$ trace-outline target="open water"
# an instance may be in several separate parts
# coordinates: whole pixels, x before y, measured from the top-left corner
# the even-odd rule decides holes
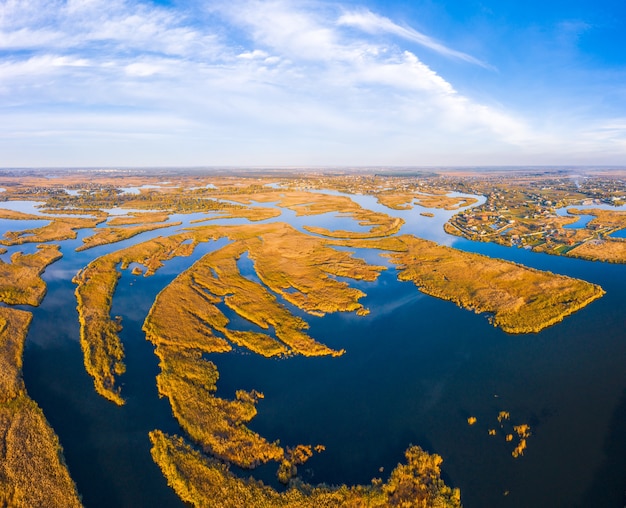
[[[327,449],[300,468],[303,479],[315,483],[367,483],[374,477],[386,478],[411,443],[443,456],[443,476],[448,484],[461,489],[464,507],[624,507],[626,482],[626,267],[533,253],[525,250],[469,241],[444,234],[441,226],[453,212],[431,210],[435,218],[422,217],[418,206],[413,211],[391,212],[368,197],[355,198],[364,206],[405,218],[403,231],[460,248],[599,283],[608,294],[582,310],[538,334],[509,335],[491,326],[486,318],[419,292],[413,284],[397,281],[395,270],[377,252],[357,250],[356,255],[389,267],[375,283],[353,283],[368,294],[362,301],[371,311],[371,315],[335,314],[321,318],[306,316],[312,336],[328,346],[347,349],[344,357],[269,359],[240,351],[210,357],[219,368],[218,395],[233,396],[236,389],[256,389],[266,394],[250,427],[271,440],[280,439],[282,444],[324,444]],[[121,379],[127,404],[119,408],[96,395],[82,364],[72,276],[95,257],[133,243],[181,229],[175,226],[112,245],[74,253],[85,231],[76,240],[60,242],[64,257],[44,272],[49,294],[35,312],[25,351],[24,374],[28,393],[40,404],[64,447],[66,462],[87,507],[182,507],[149,455],[148,431],[158,428],[171,433],[180,432],[166,400],[158,399],[154,378],[158,372],[157,360],[140,327],[157,293],[201,255],[224,244],[218,241],[200,246],[191,257],[171,260],[151,278],[136,277],[125,271],[116,290],[112,314],[122,316],[127,372]],[[332,216],[299,218],[287,210],[281,218],[299,228],[308,223],[339,230],[358,226],[343,217],[339,225]],[[510,454],[516,442],[506,443],[503,432],[522,422],[531,425],[525,456],[515,459]],[[501,430],[496,419],[499,411],[509,411],[512,420]],[[244,256],[239,264],[244,274],[253,277],[251,262]],[[264,467],[255,474],[269,482],[274,474]],[[188,222],[199,216],[195,214],[171,218]],[[477,424],[468,426],[467,417],[476,416]],[[493,427],[499,432],[495,437],[487,433]]]

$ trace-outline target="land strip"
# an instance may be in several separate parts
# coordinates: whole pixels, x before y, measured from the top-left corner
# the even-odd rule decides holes
[[[98,246],[115,243],[128,239],[145,232],[171,227],[180,226],[183,222],[174,222],[163,224],[144,224],[126,227],[118,227],[102,228],[96,229],[94,234],[88,237],[83,238],[83,245],[76,248],[76,251],[81,251]]]
[[[19,304],[36,306],[40,304],[46,292],[46,283],[40,278],[46,267],[63,256],[56,245],[39,245],[37,253],[25,254],[18,252],[11,255],[11,264],[0,260],[0,301],[8,304],[15,305]]]
[[[56,508],[72,508],[81,506],[80,499],[63,459],[62,452],[58,439],[49,425],[42,411],[26,392],[21,372],[23,347],[32,315],[25,311],[0,307],[0,505],[13,508],[31,508],[37,506]]]
[[[410,236],[402,236],[400,240],[408,246],[406,251],[387,255],[398,266],[400,280],[411,281],[423,292],[455,303],[459,306],[479,313],[486,312],[490,314],[492,323],[508,333],[526,333],[537,332],[560,321],[565,317],[577,311],[603,295],[604,291],[598,286],[584,281],[533,269],[510,262],[491,258],[479,254],[469,253]]]
[[[150,435],[153,459],[159,465],[169,484],[182,500],[198,508],[217,506],[224,508],[237,508],[244,506],[252,508],[285,507],[315,508],[320,507],[364,507],[379,508],[392,506],[453,508],[461,506],[459,490],[447,487],[441,478],[440,466],[443,460],[437,455],[430,455],[417,446],[409,448],[405,455],[407,463],[398,465],[393,471],[388,481],[384,483],[379,479],[374,479],[371,485],[350,487],[344,485],[336,487],[312,486],[294,480],[286,491],[279,492],[252,479],[243,479],[234,475],[225,464],[201,454],[179,437],[171,436],[155,429]]]

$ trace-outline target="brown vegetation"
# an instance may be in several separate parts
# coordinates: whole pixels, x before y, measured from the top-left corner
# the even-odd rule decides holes
[[[377,194],[378,202],[389,208],[397,210],[408,210],[413,209],[414,204],[427,208],[442,208],[448,210],[456,210],[462,207],[468,206],[477,202],[476,198],[466,197],[454,197],[448,196],[444,193],[432,194],[427,194],[411,192],[404,192],[390,191]]]
[[[80,327],[81,345],[83,351],[86,370],[93,377],[96,391],[110,400],[120,405],[124,402],[116,385],[116,378],[126,370],[123,361],[123,348],[118,335],[120,323],[110,317],[112,298],[119,276],[116,268],[119,264],[123,270],[135,261],[147,267],[146,275],[150,275],[161,266],[163,261],[181,255],[190,255],[196,244],[186,244],[187,237],[178,235],[167,238],[158,238],[97,258],[74,277],[73,282],[78,285],[75,293],[77,298]]]
[[[247,319],[264,328],[273,327],[278,338],[294,352],[308,355],[337,354],[328,348],[314,341],[301,331],[307,327],[306,322],[290,314],[267,289],[239,275],[235,261],[245,250],[254,261],[257,274],[270,289],[308,312],[320,315],[327,312],[348,311],[367,312],[357,301],[365,294],[330,276],[351,277],[357,279],[374,280],[383,267],[373,267],[349,254],[324,245],[324,241],[301,233],[285,224],[220,227],[216,226],[197,227],[175,236],[151,240],[101,257],[93,261],[75,277],[82,345],[85,357],[85,366],[94,379],[97,391],[118,404],[124,403],[115,384],[115,378],[124,372],[122,346],[118,336],[119,324],[110,317],[111,300],[119,275],[117,265],[124,269],[134,262],[144,265],[148,276],[161,266],[162,261],[180,255],[189,255],[197,243],[226,236],[237,243],[206,258],[200,291],[189,291],[190,284],[183,284],[183,292],[192,304],[186,308],[208,308],[205,292],[214,290],[218,299],[223,297],[226,304]],[[253,350],[268,355],[282,354],[286,349],[268,336],[224,330],[227,322],[216,307],[211,312],[213,317],[203,316],[204,323],[193,313],[206,311],[191,310],[188,327],[179,307],[173,307],[155,335],[164,334],[163,330],[178,328],[205,334],[207,324],[224,333],[235,343],[247,345]],[[221,270],[221,277],[213,277],[213,270]],[[167,314],[163,307],[160,312]]]
[[[157,346],[156,353],[159,357],[161,372],[156,378],[160,396],[168,397],[175,417],[184,431],[207,452],[244,468],[252,468],[269,461],[282,461],[284,451],[277,443],[270,443],[258,434],[250,430],[245,426],[256,414],[256,401],[263,395],[254,391],[250,392],[238,391],[234,401],[214,396],[218,374],[215,364],[202,358],[200,350],[194,349],[186,349],[167,346]]]
[[[83,238],[83,245],[77,248],[76,251],[82,251],[94,247],[102,245],[116,243],[130,238],[142,233],[155,230],[174,226],[178,226],[182,224],[181,222],[175,222],[173,223],[140,225],[128,227],[122,227],[100,228],[95,230],[96,232],[91,236]]]
[[[182,500],[198,508],[218,506],[225,508],[238,508],[244,506],[251,508],[278,507],[306,508],[329,507],[381,507],[432,508],[461,507],[459,490],[448,488],[440,478],[441,457],[428,454],[418,447],[410,447],[406,453],[407,464],[398,464],[385,484],[379,479],[373,480],[371,485],[350,487],[343,485],[338,487],[312,486],[296,481],[292,482],[287,490],[281,493],[252,479],[241,479],[230,472],[227,466],[194,450],[179,437],[171,437],[157,430],[149,433],[153,446],[151,451],[153,458],[163,472],[169,484]]]
[[[136,225],[158,223],[165,222],[169,217],[169,213],[149,212],[132,212],[127,215],[119,216],[114,216],[107,221],[107,226],[117,226]]]
[[[11,263],[6,263],[0,259],[0,301],[14,305],[18,304],[38,306],[46,293],[46,285],[40,276],[48,265],[62,257],[57,245],[39,245],[36,253],[30,254],[14,253],[11,257]]]
[[[0,506],[15,508],[30,508],[35,507],[66,508],[81,507],[81,502],[63,460],[62,451],[57,438],[37,404],[29,398],[25,390],[21,373],[23,345],[31,318],[31,313],[0,307]]]
[[[320,193],[297,191],[266,191],[261,193],[251,194],[239,194],[232,196],[221,196],[222,198],[248,204],[254,201],[267,203],[276,202],[276,206],[291,209],[299,216],[318,215],[328,213],[336,213],[349,216],[358,221],[359,225],[371,228],[368,232],[339,231],[331,231],[326,228],[307,226],[303,229],[324,236],[336,238],[373,238],[387,236],[398,232],[404,221],[400,218],[395,218],[383,213],[375,212],[363,208],[348,197]]]
[[[604,292],[599,286],[575,279],[529,268],[509,262],[490,258],[482,255],[464,252],[410,236],[402,236],[402,240],[407,246],[406,252],[390,254],[390,258],[398,267],[400,280],[411,280],[425,293],[454,302],[461,307],[473,310],[478,313],[487,312],[492,314],[491,322],[509,333],[523,333],[536,332],[561,320],[602,296]]]
[[[192,220],[191,223],[194,224],[222,219],[245,219],[256,222],[278,217],[281,215],[281,211],[273,207],[237,207],[223,210],[219,210],[217,215],[210,217]]]
[[[38,220],[43,218],[39,215],[29,214],[25,213],[8,209],[0,208],[0,219],[17,220]]]
[[[33,315],[28,312],[4,307],[0,307],[0,403],[4,404],[22,395],[25,391],[24,383],[21,376],[22,366],[22,355],[25,338]]]
[[[27,243],[42,243],[52,241],[58,241],[76,238],[78,229],[91,228],[104,221],[104,217],[94,218],[83,218],[79,217],[61,218],[54,217],[36,216],[37,219],[50,220],[50,223],[41,227],[22,231],[10,232],[5,233],[5,240],[0,240],[0,244],[7,245],[17,245]]]
[[[309,327],[304,320],[292,314],[267,288],[309,312],[319,314],[338,311],[363,310],[357,300],[364,294],[332,278],[328,274],[373,280],[383,267],[371,267],[347,253],[326,246],[324,240],[306,235],[285,224],[279,224],[196,228],[188,232],[197,241],[205,241],[211,238],[228,237],[233,243],[206,255],[179,276],[158,295],[144,325],[147,338],[155,344],[162,371],[157,380],[160,394],[169,398],[173,412],[181,426],[192,439],[212,454],[242,467],[253,467],[268,460],[283,461],[279,474],[284,477],[288,469],[304,456],[301,452],[296,460],[286,459],[282,448],[266,441],[243,425],[254,416],[257,393],[239,392],[235,401],[214,397],[217,371],[212,363],[202,358],[202,354],[228,351],[231,346],[222,337],[265,356],[283,355],[289,352],[310,356],[341,354],[315,341],[302,331]],[[275,338],[266,333],[232,330],[226,317],[217,307],[222,301],[239,315],[264,330],[272,328]],[[245,277],[239,272],[238,261],[245,252],[254,263],[255,271],[265,286]]]

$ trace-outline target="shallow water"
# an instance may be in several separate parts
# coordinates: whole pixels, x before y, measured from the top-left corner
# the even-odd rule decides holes
[[[269,359],[239,351],[210,357],[219,368],[218,394],[231,397],[237,389],[258,389],[266,394],[250,427],[270,440],[279,439],[284,445],[323,443],[327,449],[300,468],[303,478],[314,483],[368,483],[374,476],[386,477],[412,443],[444,457],[443,472],[447,483],[460,488],[467,508],[549,506],[553,507],[622,506],[626,483],[626,440],[623,430],[626,420],[626,293],[626,267],[533,253],[526,250],[466,240],[445,234],[441,226],[454,212],[434,210],[435,218],[419,216],[420,207],[407,211],[391,211],[365,196],[354,199],[368,208],[402,217],[406,222],[401,231],[464,249],[580,278],[602,285],[607,295],[540,334],[508,335],[490,325],[486,317],[457,308],[454,304],[421,294],[412,283],[398,282],[394,268],[376,252],[354,249],[356,256],[388,267],[376,282],[352,283],[368,294],[361,302],[372,311],[370,315],[336,314],[320,318],[309,316],[287,304],[297,315],[306,316],[312,337],[333,348],[346,348],[344,357]],[[171,260],[151,278],[135,277],[125,271],[116,290],[112,315],[122,315],[127,372],[122,378],[127,404],[120,409],[96,395],[82,365],[72,276],[94,257],[149,238],[179,231],[183,226],[146,233],[130,240],[77,253],[73,251],[87,231],[72,241],[61,242],[64,257],[45,271],[49,294],[35,313],[25,352],[24,373],[28,392],[41,405],[64,446],[67,463],[88,508],[110,506],[182,506],[150,458],[147,433],[156,427],[171,433],[179,432],[166,400],[158,399],[154,379],[158,371],[157,361],[140,328],[157,292],[203,254],[224,244],[224,240],[199,246],[191,257]],[[486,430],[498,427],[496,417],[500,410],[510,411],[512,424],[530,423],[532,433],[525,456],[515,459],[510,455],[515,443],[505,443],[503,435],[489,436]],[[287,209],[281,218],[299,228],[312,224],[340,230],[334,216],[298,217]],[[244,256],[240,262],[244,275],[253,278],[252,263]],[[273,481],[266,467],[257,476]],[[467,424],[469,415],[478,418],[474,427]],[[185,223],[200,215],[184,216]]]

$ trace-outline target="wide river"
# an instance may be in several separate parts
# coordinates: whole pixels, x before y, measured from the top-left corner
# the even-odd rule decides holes
[[[336,314],[322,318],[306,316],[313,337],[334,348],[346,348],[346,354],[338,358],[307,358],[269,359],[240,351],[210,357],[219,368],[218,395],[233,396],[236,389],[256,389],[266,394],[250,427],[270,440],[279,439],[282,444],[325,444],[326,451],[313,457],[300,471],[305,480],[315,483],[369,483],[373,477],[386,477],[411,443],[443,456],[443,477],[449,485],[461,488],[464,507],[624,507],[626,482],[626,266],[569,259],[456,238],[443,233],[442,226],[453,212],[433,210],[435,218],[422,217],[419,209],[398,212],[379,206],[371,197],[354,197],[361,205],[406,219],[402,231],[463,249],[590,281],[604,287],[606,296],[539,334],[509,335],[491,326],[486,318],[419,292],[412,283],[397,282],[395,269],[376,251],[357,250],[356,255],[389,267],[375,283],[353,283],[368,294],[362,301],[371,311],[370,315]],[[43,409],[64,447],[66,461],[86,507],[182,507],[149,455],[148,431],[158,428],[171,433],[180,433],[166,400],[158,398],[155,381],[159,363],[140,328],[156,294],[179,273],[205,253],[224,245],[224,241],[201,245],[191,257],[171,260],[151,278],[122,274],[114,299],[113,315],[122,315],[127,372],[122,378],[126,406],[117,407],[96,395],[83,367],[72,276],[95,257],[130,244],[181,229],[172,227],[116,244],[76,253],[83,231],[77,240],[60,242],[64,257],[45,271],[48,293],[35,315],[25,348],[24,373],[27,389]],[[308,223],[338,230],[356,226],[350,219],[325,216],[299,218],[287,210],[280,219],[299,228]],[[525,456],[515,459],[502,433],[514,424],[530,424],[531,434]],[[261,467],[254,475],[271,483],[276,468]],[[244,256],[239,264],[244,274],[254,278],[251,262]],[[502,430],[496,420],[499,411],[509,411],[510,419]],[[0,221],[0,232],[21,227],[17,221]],[[171,217],[187,224],[199,214]],[[476,425],[468,426],[467,417],[477,417]],[[497,436],[490,436],[487,429],[498,429]]]

